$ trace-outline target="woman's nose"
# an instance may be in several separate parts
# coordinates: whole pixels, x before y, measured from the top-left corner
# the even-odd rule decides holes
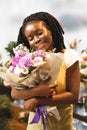
[[[40,42],[40,38],[37,36],[35,36],[34,39],[35,43],[39,43]]]

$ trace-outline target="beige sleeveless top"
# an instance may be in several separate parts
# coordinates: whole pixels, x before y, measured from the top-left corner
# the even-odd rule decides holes
[[[66,72],[67,68],[68,68],[78,60],[79,60],[79,56],[78,56],[77,52],[71,49],[66,49],[63,55],[64,57],[64,61],[63,59],[62,65],[58,74],[56,82],[60,87],[57,87],[57,92],[60,93],[65,92],[66,90]],[[57,126],[58,124],[58,130],[65,130],[63,129],[68,130],[72,130],[72,124],[73,112],[73,108],[71,104],[70,105],[66,105],[62,107],[58,106],[57,105],[61,118],[62,119],[58,122]]]

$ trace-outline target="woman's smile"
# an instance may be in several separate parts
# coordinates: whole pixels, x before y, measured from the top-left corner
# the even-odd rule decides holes
[[[41,49],[45,48],[46,43],[45,45],[45,43],[40,43],[38,46],[38,50]]]

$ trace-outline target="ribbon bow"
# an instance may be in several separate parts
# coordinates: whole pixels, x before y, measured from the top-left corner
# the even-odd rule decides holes
[[[43,126],[43,130],[46,130],[46,127],[44,117],[45,117],[48,122],[47,118],[48,120],[48,115],[47,110],[45,106],[39,106],[37,109],[36,113],[34,117],[30,123],[28,124],[39,123],[40,117],[41,117],[42,122]]]

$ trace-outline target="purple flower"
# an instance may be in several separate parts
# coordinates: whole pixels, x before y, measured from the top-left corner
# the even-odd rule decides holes
[[[16,67],[16,66],[18,63],[20,58],[18,57],[14,57],[12,62],[11,66]]]
[[[42,50],[37,50],[39,51],[35,51],[34,54],[35,57],[44,57],[43,52]]]
[[[32,61],[31,57],[28,56],[30,55],[25,55],[25,56],[21,58],[18,64],[21,68],[30,68],[28,67],[32,66]]]
[[[20,51],[15,51],[15,57],[22,57],[26,55],[26,52],[19,50]]]

